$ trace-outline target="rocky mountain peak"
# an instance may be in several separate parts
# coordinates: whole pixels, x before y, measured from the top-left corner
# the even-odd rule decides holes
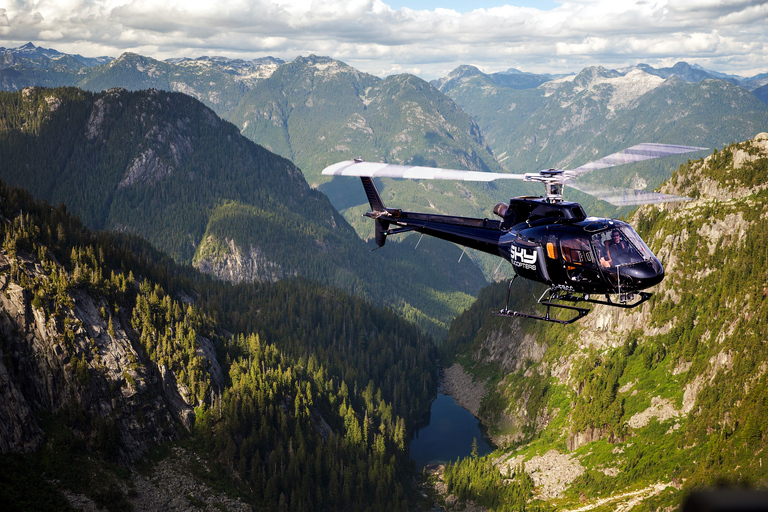
[[[592,66],[584,69],[577,75],[573,79],[573,83],[577,85],[585,88],[597,83],[605,81],[606,79],[615,78],[621,75],[617,70],[611,70],[607,69],[602,66]]]
[[[719,76],[708,71],[698,66],[692,66],[686,62],[682,61],[675,63],[672,67],[660,68],[654,68],[647,64],[642,63],[623,70],[623,72],[629,72],[632,70],[641,70],[646,73],[666,79],[674,76],[688,83],[695,83],[707,79],[716,79],[721,78],[733,82],[738,81],[733,77],[722,74]]]
[[[438,79],[431,82],[434,87],[441,91],[443,91],[469,79],[473,77],[483,75],[483,74],[477,67],[470,65],[462,65],[453,70],[446,76]]]
[[[159,62],[154,59],[132,52],[125,52],[108,64],[111,66],[140,63],[145,64],[152,62]]]
[[[476,76],[482,74],[479,68],[471,65],[461,65],[448,74],[446,78],[453,79],[457,78],[466,77]]]
[[[349,67],[342,62],[326,56],[320,56],[313,54],[310,55],[306,57],[299,56],[293,61],[304,66],[319,67],[324,69],[330,66],[337,68],[344,67]]]

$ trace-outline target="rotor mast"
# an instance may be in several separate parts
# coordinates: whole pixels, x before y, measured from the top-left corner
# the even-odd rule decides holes
[[[556,169],[543,170],[538,173],[526,173],[523,181],[534,182],[539,182],[544,184],[546,193],[545,200],[550,203],[561,203],[563,200],[563,190],[565,178],[565,171]]]

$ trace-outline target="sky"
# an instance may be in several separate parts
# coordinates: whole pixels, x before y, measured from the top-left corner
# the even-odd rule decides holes
[[[643,63],[662,68],[683,60],[713,70],[747,77],[768,71],[768,0],[508,0],[464,0],[87,0],[0,0],[0,46],[15,47],[26,43],[90,57],[116,56],[129,51],[155,58],[214,56],[249,59],[270,56],[288,60],[312,54],[334,57],[363,71],[382,77],[407,71],[428,80],[443,77],[460,65],[471,64],[488,73],[512,68],[535,73],[569,73],[594,65],[617,68]]]

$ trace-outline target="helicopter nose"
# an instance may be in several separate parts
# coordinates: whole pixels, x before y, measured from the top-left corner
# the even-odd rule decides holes
[[[655,257],[651,259],[632,265],[621,268],[621,272],[622,282],[626,277],[630,281],[633,288],[637,290],[645,289],[660,283],[664,277],[664,270],[659,261]],[[625,281],[624,284],[628,285],[630,283]]]

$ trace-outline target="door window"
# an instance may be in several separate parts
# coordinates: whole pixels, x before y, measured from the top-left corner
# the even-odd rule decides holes
[[[573,265],[588,266],[594,266],[594,259],[591,246],[588,238],[577,236],[566,236],[561,239],[560,245],[564,260],[568,263]]]

